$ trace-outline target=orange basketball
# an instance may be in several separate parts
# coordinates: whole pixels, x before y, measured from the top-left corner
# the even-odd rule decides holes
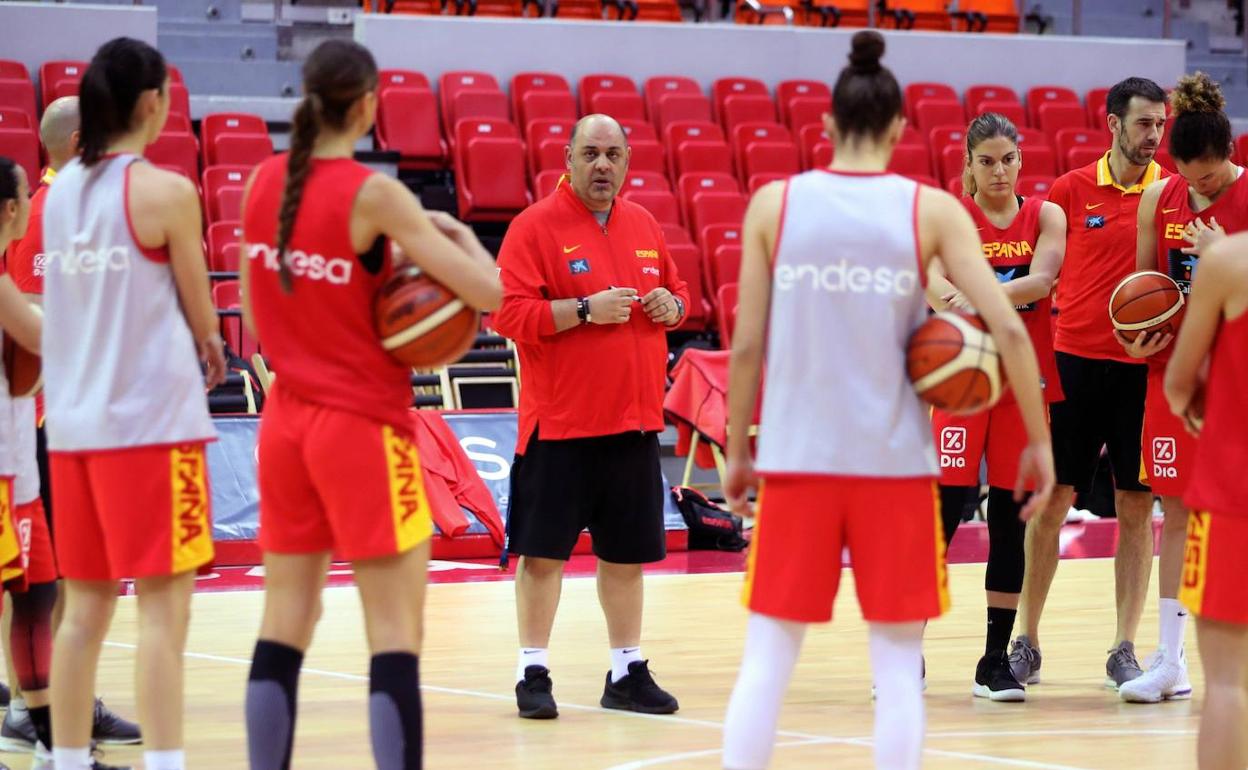
[[[434,368],[458,360],[473,345],[479,326],[478,313],[445,287],[413,265],[406,264],[396,269],[394,274],[380,289],[374,304],[375,324],[383,346],[388,352],[405,365],[420,369]]]
[[[10,396],[17,398],[34,396],[42,389],[41,357],[25,349],[9,336],[5,335],[3,339],[3,362],[4,372],[8,380]]]
[[[1109,310],[1113,326],[1132,341],[1141,333],[1177,334],[1184,310],[1184,297],[1179,285],[1171,278],[1163,273],[1152,271],[1143,271],[1129,275],[1120,282],[1111,295]]]
[[[912,333],[907,345],[907,372],[920,398],[935,407],[954,414],[971,414],[991,407],[998,399],[1003,388],[1003,381],[995,342],[979,317],[957,312],[946,311],[935,314]]]

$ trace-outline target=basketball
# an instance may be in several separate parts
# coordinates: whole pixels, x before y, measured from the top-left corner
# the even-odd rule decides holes
[[[374,306],[375,324],[384,349],[405,365],[418,369],[434,368],[458,360],[469,349],[475,340],[479,324],[478,313],[445,287],[414,265],[406,264],[397,269],[392,277],[379,290]]]
[[[8,380],[10,396],[17,398],[34,396],[42,389],[41,356],[27,350],[16,342],[11,336],[5,335],[3,339],[3,362],[4,372]],[[32,309],[41,314],[40,308],[36,305],[32,305]]]
[[[1003,381],[995,342],[979,317],[957,312],[944,311],[932,316],[913,332],[907,344],[907,373],[921,399],[939,409],[955,414],[972,414],[991,407],[998,400],[1003,388]]]
[[[1177,334],[1184,310],[1184,297],[1181,289],[1173,279],[1162,273],[1154,271],[1143,271],[1129,275],[1118,284],[1111,295],[1109,310],[1113,326],[1132,342],[1141,333],[1158,332],[1164,334]]]

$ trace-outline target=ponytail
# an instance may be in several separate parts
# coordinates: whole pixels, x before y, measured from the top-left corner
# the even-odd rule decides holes
[[[92,59],[81,81],[79,94],[80,126],[79,154],[83,164],[89,166],[96,164],[105,155],[110,144],[119,136],[130,130],[135,107],[143,91],[164,88],[167,71],[163,56],[149,45],[141,41],[123,37],[111,40],[100,47]]]
[[[287,250],[311,166],[311,154],[322,123],[322,105],[318,94],[310,93],[300,102],[293,116],[291,140],[287,164],[287,173],[280,207],[276,248],[279,259],[279,277],[282,290],[289,294],[293,289],[293,276],[286,257]]]

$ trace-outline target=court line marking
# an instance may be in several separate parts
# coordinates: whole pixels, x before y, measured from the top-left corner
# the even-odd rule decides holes
[[[1041,736],[1094,736],[1185,735],[1195,734],[1195,730],[1147,729],[1111,729],[1021,730],[1009,731],[937,731],[925,733],[925,740],[943,738],[1030,737]],[[1084,770],[1076,766],[1049,763],[938,749],[924,746],[924,754],[1034,770]],[[572,703],[560,703],[561,709],[594,713],[609,716],[643,719],[723,730],[723,722],[694,719],[672,715],[651,715]],[[777,748],[813,745],[850,745],[870,747],[873,739],[860,737],[837,737],[777,729],[777,737],[796,739],[775,744]],[[607,770],[634,770],[687,759],[720,754],[723,748],[686,752],[610,766]],[[511,703],[514,696],[464,689],[422,684],[421,689],[430,692]],[[186,651],[185,658],[250,666],[252,660],[236,657]],[[369,678],[364,675],[306,667],[302,671],[314,675],[350,681],[367,682]],[[138,645],[105,640],[104,646],[136,651]]]

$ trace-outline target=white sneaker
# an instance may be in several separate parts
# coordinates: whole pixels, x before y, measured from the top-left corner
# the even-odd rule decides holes
[[[1149,664],[1145,673],[1133,680],[1123,683],[1119,688],[1120,697],[1126,702],[1139,703],[1156,703],[1166,700],[1191,699],[1192,689],[1188,673],[1186,657],[1181,651],[1178,663],[1165,661],[1164,650],[1160,649],[1148,660]]]

